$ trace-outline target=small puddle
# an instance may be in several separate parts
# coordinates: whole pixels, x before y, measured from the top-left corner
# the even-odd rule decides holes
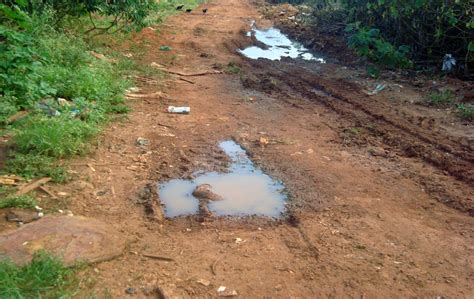
[[[284,185],[280,182],[273,179],[254,166],[243,148],[233,141],[224,141],[218,145],[230,158],[232,162],[228,173],[211,172],[200,174],[193,180],[184,180],[180,179],[172,180],[161,185],[159,189],[160,200],[165,204],[165,217],[173,217],[197,214],[199,210],[199,200],[191,194],[197,186],[203,184],[208,184],[212,186],[212,191],[221,196],[223,200],[208,202],[208,209],[218,216],[246,216],[253,215],[275,217],[280,217],[285,209],[285,202],[287,198],[283,193]]]
[[[323,58],[314,56],[310,51],[301,44],[290,39],[278,29],[272,27],[264,30],[258,30],[253,23],[251,31],[247,33],[247,36],[253,36],[260,42],[266,45],[266,49],[256,46],[251,46],[242,50],[240,48],[238,51],[245,56],[251,59],[265,58],[271,60],[281,60],[282,57],[297,58],[305,60],[316,61],[322,63],[326,63]]]

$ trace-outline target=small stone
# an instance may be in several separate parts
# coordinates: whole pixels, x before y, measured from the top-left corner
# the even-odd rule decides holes
[[[149,140],[145,138],[139,137],[138,139],[137,137],[136,144],[138,146],[146,146],[150,145],[150,141]]]
[[[204,286],[208,287],[210,285],[210,281],[204,279],[200,279],[196,282]]]
[[[126,289],[125,292],[130,295],[136,294],[136,290],[137,289],[133,288],[130,287]]]

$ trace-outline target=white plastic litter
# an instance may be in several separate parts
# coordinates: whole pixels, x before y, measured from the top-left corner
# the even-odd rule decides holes
[[[185,114],[189,114],[190,112],[190,107],[181,107],[169,106],[168,108],[168,112],[170,113]]]

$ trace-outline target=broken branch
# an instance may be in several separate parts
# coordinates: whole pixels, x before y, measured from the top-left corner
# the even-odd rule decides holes
[[[47,177],[46,178],[42,178],[34,181],[24,186],[19,190],[16,193],[17,197],[18,196],[26,194],[51,180],[51,178]]]

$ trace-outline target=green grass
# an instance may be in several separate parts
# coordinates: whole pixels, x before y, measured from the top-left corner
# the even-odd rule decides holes
[[[97,59],[90,54],[91,46],[81,36],[51,29],[39,20],[34,19],[38,26],[31,32],[23,31],[15,38],[8,39],[3,56],[15,71],[0,68],[0,78],[7,78],[6,84],[0,88],[0,133],[11,135],[9,158],[2,172],[15,174],[28,178],[40,176],[50,176],[57,182],[66,181],[66,174],[59,160],[86,153],[90,148],[91,141],[110,118],[111,114],[126,114],[129,110],[125,102],[124,92],[132,83],[124,78],[128,71],[122,63],[114,63],[107,59]],[[28,116],[12,124],[6,124],[6,119],[20,110],[28,110]],[[7,34],[18,34],[12,29],[8,29]],[[22,59],[12,59],[14,55],[25,57]],[[59,98],[67,100],[61,102]]]
[[[234,62],[229,62],[226,67],[225,70],[226,73],[231,74],[239,74],[241,73],[241,69],[239,65]]]
[[[458,105],[457,106],[457,111],[460,118],[464,120],[470,121],[474,121],[474,105],[472,104],[460,104]]]
[[[78,282],[74,275],[74,270],[67,268],[57,259],[43,252],[36,254],[31,263],[21,267],[15,265],[9,261],[0,261],[0,298],[72,298],[77,292],[78,286]]]
[[[427,104],[431,106],[440,107],[444,107],[451,106],[454,102],[454,96],[453,92],[449,90],[444,90],[446,91],[434,92],[430,93],[428,97],[426,99]]]
[[[30,209],[34,208],[37,204],[36,200],[32,197],[28,195],[17,196],[11,195],[4,198],[0,198],[0,209],[7,208],[21,208]]]

